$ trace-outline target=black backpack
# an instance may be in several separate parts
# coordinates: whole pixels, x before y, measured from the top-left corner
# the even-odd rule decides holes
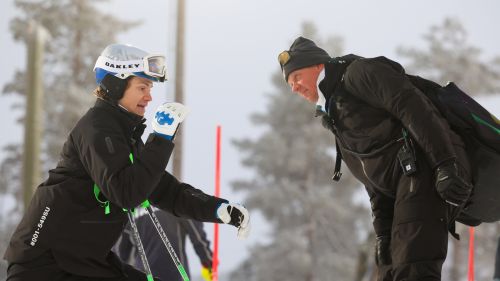
[[[452,130],[456,132],[464,141],[471,165],[472,171],[472,182],[474,187],[470,202],[465,206],[463,213],[484,222],[494,222],[500,220],[500,121],[452,82],[443,87],[433,82],[417,76],[408,75],[410,81],[429,98],[448,122]]]

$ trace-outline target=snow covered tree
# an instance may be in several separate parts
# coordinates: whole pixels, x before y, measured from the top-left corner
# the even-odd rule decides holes
[[[134,26],[138,22],[129,22],[120,20],[114,16],[99,11],[96,4],[103,0],[66,0],[34,1],[16,0],[15,4],[21,15],[11,20],[10,29],[15,40],[28,43],[28,27],[31,22],[36,22],[45,28],[50,34],[50,39],[46,44],[43,70],[45,99],[44,103],[44,130],[42,148],[43,152],[42,159],[44,172],[55,164],[58,158],[58,154],[67,135],[78,119],[89,107],[94,99],[91,91],[96,87],[92,69],[96,58],[104,47],[115,40],[116,36]],[[0,191],[6,196],[12,196],[21,202],[21,184],[20,174],[22,170],[22,144],[11,144],[3,148],[6,156],[0,166]],[[21,203],[13,209],[2,213],[0,228],[0,252],[3,253],[13,227],[20,217]],[[15,94],[26,97],[26,70],[18,70],[10,83],[6,84],[3,90],[3,94]],[[24,100],[13,106],[13,110],[24,110]],[[23,123],[23,118],[18,122]],[[6,272],[0,268],[0,272]]]
[[[449,81],[453,81],[459,85],[463,90],[472,95],[491,94],[500,93],[500,57],[493,58],[491,61],[485,61],[481,59],[481,49],[472,45],[467,40],[467,33],[464,27],[457,19],[448,18],[440,25],[432,26],[424,38],[428,46],[426,50],[420,50],[415,48],[401,47],[397,50],[400,55],[410,60],[406,67],[407,73],[416,73],[423,77],[430,79],[444,85]]]
[[[344,175],[338,184],[330,180],[333,172],[335,150],[333,134],[322,127],[320,118],[314,118],[315,108],[296,95],[292,94],[281,73],[277,71],[271,79],[276,90],[268,96],[269,100],[266,112],[253,114],[252,120],[254,124],[265,128],[263,134],[256,139],[240,139],[233,142],[244,155],[243,165],[253,170],[255,175],[252,179],[234,181],[233,188],[246,194],[245,204],[251,209],[260,211],[271,225],[271,242],[257,245],[251,249],[250,258],[244,262],[232,273],[231,280],[331,280],[334,275],[336,280],[352,280],[355,273],[358,254],[356,250],[371,229],[369,212],[367,206],[353,202],[360,195],[361,185],[344,169]],[[323,42],[317,38],[313,24],[304,24],[302,34],[316,41],[319,46],[328,46],[327,51],[333,55],[341,55],[342,38],[333,37]]]
[[[408,73],[412,73],[437,82],[443,85],[448,81],[453,81],[470,95],[483,95],[500,94],[500,55],[488,61],[480,59],[481,49],[468,43],[466,30],[457,19],[446,18],[441,25],[432,26],[429,31],[424,37],[428,45],[426,50],[402,47],[398,48],[399,54],[408,59],[409,63],[405,67]],[[493,270],[493,263],[498,235],[500,231],[500,226],[496,224],[483,224],[476,228],[476,238],[475,242],[476,256],[476,277],[480,280],[490,280]],[[462,237],[461,241],[450,240],[449,252],[445,268],[449,267],[448,273],[445,269],[443,276],[448,276],[448,280],[464,280],[467,275],[468,237],[468,227],[457,223],[457,232]]]

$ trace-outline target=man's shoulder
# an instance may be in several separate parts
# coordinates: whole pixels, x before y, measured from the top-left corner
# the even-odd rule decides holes
[[[398,64],[398,63],[384,56],[378,56],[376,57],[368,57],[370,58],[365,57],[361,57],[355,60],[351,63],[349,67],[355,67],[353,68],[362,67],[367,67],[374,66],[382,64]]]
[[[347,75],[354,75],[361,74],[374,71],[380,71],[384,68],[390,67],[390,68],[402,70],[403,68],[399,63],[388,58],[384,56],[376,56],[378,57],[366,58],[360,58],[352,62],[347,69],[346,72]]]

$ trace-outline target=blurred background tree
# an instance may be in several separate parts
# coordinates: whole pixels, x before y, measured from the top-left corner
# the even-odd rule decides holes
[[[470,95],[483,95],[496,94],[500,93],[500,57],[496,57],[488,61],[484,61],[481,57],[481,49],[468,43],[468,36],[467,32],[459,20],[454,18],[445,18],[441,25],[435,25],[431,27],[428,33],[423,36],[428,48],[422,50],[410,47],[401,47],[397,48],[397,53],[401,56],[409,61],[405,66],[408,73],[416,73],[421,76],[444,85],[449,81],[454,81],[465,91]]]
[[[15,4],[19,10],[19,15],[11,20],[10,29],[14,39],[28,45],[28,26],[33,22],[39,24],[47,30],[51,38],[46,42],[45,57],[43,68],[43,78],[45,98],[44,105],[44,128],[41,146],[42,150],[41,164],[44,174],[40,176],[40,180],[46,177],[49,169],[55,167],[63,143],[66,139],[69,132],[81,115],[90,107],[94,99],[92,92],[95,87],[94,75],[92,71],[95,60],[105,46],[116,40],[116,36],[138,24],[138,22],[124,21],[112,15],[100,12],[96,5],[103,0],[64,0],[34,1],[16,0]],[[22,202],[22,192],[20,175],[22,170],[22,143],[14,143],[2,148],[5,157],[0,165],[0,191],[3,197],[15,198],[16,202]],[[22,214],[22,204],[17,204],[11,209],[0,213],[0,252],[3,254],[12,233]],[[11,81],[4,86],[3,93],[26,97],[27,70],[18,70]],[[21,110],[24,115],[25,105],[24,98],[22,102],[14,104],[13,110]],[[0,277],[5,277],[6,264],[3,258],[0,264]],[[22,124],[24,117],[17,121]]]

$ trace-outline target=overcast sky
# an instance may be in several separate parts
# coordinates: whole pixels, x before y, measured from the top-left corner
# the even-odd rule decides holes
[[[222,163],[222,196],[237,201],[242,199],[242,195],[231,192],[228,182],[253,175],[239,166],[240,157],[230,143],[232,138],[251,137],[259,133],[259,129],[251,126],[248,118],[251,113],[266,110],[266,94],[273,91],[270,81],[270,75],[278,69],[277,54],[288,47],[299,34],[301,23],[307,20],[315,23],[321,35],[338,35],[344,38],[346,53],[355,53],[366,57],[382,55],[398,60],[395,51],[397,46],[425,47],[422,35],[427,33],[431,25],[441,24],[445,17],[454,17],[461,21],[468,32],[469,42],[483,50],[483,58],[488,59],[494,56],[500,56],[500,37],[498,36],[500,1],[492,0],[473,1],[461,0],[433,1],[429,0],[411,1],[393,0],[389,1],[277,0],[187,0],[186,15],[185,102],[192,112],[183,126],[185,133],[184,181],[211,193],[213,189],[215,130],[217,124],[222,125],[223,142]],[[173,42],[174,5],[171,1],[149,0],[145,1],[115,0],[102,5],[102,9],[120,18],[143,21],[143,25],[119,36],[121,43],[128,43],[152,52],[166,53],[169,70],[173,68]],[[13,1],[0,1],[0,88],[12,79],[15,69],[25,69],[25,46],[14,42],[8,28],[9,21],[18,13],[13,6]],[[262,218],[254,218],[253,232],[249,240],[243,242],[236,240],[236,231],[228,226],[221,226],[220,271],[231,271],[248,253],[247,249],[253,244],[264,240],[266,231]],[[13,97],[0,97],[0,114],[2,124],[0,147],[22,139],[22,129],[14,122],[21,112],[10,110]],[[172,98],[166,86],[154,86],[154,101],[149,107],[147,116],[151,116],[157,105]],[[500,100],[496,96],[479,100],[496,115],[500,115]],[[199,266],[197,259],[191,258],[191,272],[198,272]],[[212,226],[208,223],[206,228],[212,236]],[[0,161],[4,157],[0,150]]]

